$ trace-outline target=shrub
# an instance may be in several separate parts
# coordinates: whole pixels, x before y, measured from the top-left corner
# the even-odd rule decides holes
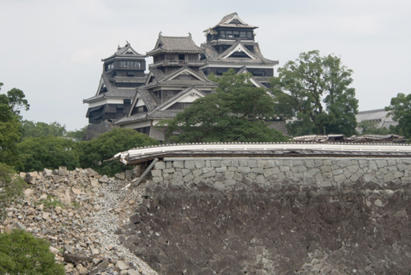
[[[137,147],[152,145],[157,144],[157,141],[132,129],[122,128],[117,128],[100,135],[96,138],[89,141],[84,141],[79,143],[80,161],[81,167],[90,167],[97,171],[98,173],[112,176],[116,173],[124,171],[124,168],[116,161],[106,162],[104,161],[111,158],[117,153]]]
[[[21,178],[16,175],[12,167],[2,163],[0,163],[0,219],[3,217],[6,206],[23,195],[23,190],[26,184]]]
[[[0,273],[14,275],[14,274],[35,275],[55,275],[66,274],[63,266],[55,262],[54,255],[49,250],[49,245],[45,240],[36,238],[29,233],[22,230],[14,230],[10,233],[0,234]]]

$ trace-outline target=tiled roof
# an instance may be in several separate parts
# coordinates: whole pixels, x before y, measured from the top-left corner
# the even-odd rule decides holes
[[[210,43],[203,43],[202,46],[205,49],[205,53],[207,58],[207,64],[213,63],[222,64],[252,64],[277,65],[278,61],[268,59],[263,56],[259,47],[258,43],[254,42],[252,44],[254,48],[254,52],[250,52],[255,59],[249,58],[250,59],[241,58],[237,58],[233,57],[223,58],[225,56],[236,47],[241,44],[246,48],[242,41],[233,41],[231,47],[229,48],[221,54],[218,53]],[[247,46],[251,45],[247,42]]]
[[[236,12],[234,12],[223,17],[221,21],[218,24],[211,28],[212,29],[214,29],[218,27],[237,27],[248,28],[252,28],[254,29],[259,27],[249,25],[242,20],[238,15]],[[240,23],[240,24],[231,22],[233,19],[237,19]]]
[[[126,42],[128,43],[123,47],[118,46],[118,48],[116,52],[112,55],[111,56],[101,60],[104,61],[111,59],[115,57],[122,57],[133,58],[137,57],[139,58],[143,58],[146,56],[141,54],[136,51],[131,47],[130,43]]]
[[[145,103],[148,110],[148,111],[152,111],[153,110],[159,105],[159,101],[155,99],[158,98],[149,91],[145,89],[138,89],[137,94],[144,102]]]
[[[191,36],[185,37],[177,37],[163,36],[159,36],[154,50],[147,52],[147,55],[154,55],[158,53],[168,52],[172,52],[179,53],[177,52],[199,53],[203,53],[204,51],[205,50],[200,47],[196,46],[195,42],[192,40]]]

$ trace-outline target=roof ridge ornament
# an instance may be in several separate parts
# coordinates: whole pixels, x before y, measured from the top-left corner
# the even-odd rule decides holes
[[[162,31],[160,31],[158,35],[159,38],[162,37]]]

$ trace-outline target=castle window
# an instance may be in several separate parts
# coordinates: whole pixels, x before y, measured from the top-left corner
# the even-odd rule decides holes
[[[226,37],[225,31],[220,31],[220,37],[224,38],[225,37]]]
[[[106,71],[108,71],[114,69],[114,63],[113,62],[106,65]]]
[[[233,32],[231,31],[226,31],[226,37],[231,38],[233,38]]]
[[[137,61],[120,61],[120,67],[123,68],[133,68],[140,69],[141,67],[141,62]]]
[[[239,36],[239,31],[233,31],[233,34],[234,38],[238,38]]]
[[[246,36],[246,32],[245,31],[241,31],[240,33],[240,37],[243,38],[247,37]]]
[[[247,38],[252,38],[252,32],[248,31],[247,34]]]

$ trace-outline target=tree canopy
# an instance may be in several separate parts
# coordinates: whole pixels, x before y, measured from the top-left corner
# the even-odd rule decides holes
[[[306,53],[301,53],[298,59],[286,63],[283,67],[278,69],[279,77],[271,79],[272,92],[276,97],[277,102],[276,107],[277,112],[282,118],[292,120],[288,124],[288,130],[292,135],[321,134],[339,133],[349,136],[355,134],[356,120],[355,116],[358,112],[358,101],[355,97],[355,89],[350,86],[354,80],[351,77],[353,71],[343,66],[340,58],[332,55],[321,57],[319,51],[314,50]]]
[[[119,152],[125,151],[137,147],[153,145],[158,143],[157,141],[147,136],[132,129],[122,128],[117,128],[100,135],[96,138],[89,141],[85,141],[79,142],[80,162],[81,167],[90,167],[97,171],[98,173],[112,176],[117,173],[125,170],[117,161],[111,162],[103,162],[106,160],[110,159]]]
[[[392,116],[394,121],[398,122],[398,126],[391,126],[391,129],[397,134],[402,135],[408,138],[411,138],[411,94],[406,95],[403,93],[398,93],[397,96],[392,98],[389,106],[385,107],[386,111],[391,111],[387,114]]]
[[[45,168],[52,169],[56,169],[60,166],[65,166],[70,170],[80,167],[79,156],[82,153],[77,150],[78,144],[70,139],[62,137],[57,137],[49,135],[50,136],[31,137],[27,137],[20,143],[17,146],[20,152],[21,163],[15,168],[20,171],[40,171]]]
[[[13,201],[23,196],[23,190],[26,185],[22,178],[15,176],[15,172],[12,167],[0,162],[0,220],[4,216],[4,212],[7,206]]]
[[[244,142],[285,141],[286,139],[281,132],[268,128],[267,120],[273,119],[275,116],[273,99],[264,88],[257,88],[250,82],[251,74],[246,73],[242,74],[237,74],[231,69],[220,77],[210,76],[211,80],[219,84],[216,92],[194,101],[191,106],[187,108],[173,119],[162,121],[159,127],[166,126],[166,137],[168,142],[226,142],[239,141]]]
[[[35,275],[39,274],[48,275],[62,275],[66,273],[63,265],[55,263],[54,254],[49,251],[49,244],[46,240],[37,238],[30,234],[22,230],[14,230],[10,233],[6,233],[0,234],[0,274],[12,274],[10,275],[18,274]]]
[[[0,94],[0,159],[1,161],[10,165],[16,165],[19,161],[18,153],[17,148],[17,144],[21,139],[22,132],[20,110],[22,109],[29,110],[29,105],[22,90],[14,88],[5,94]],[[3,84],[4,83],[0,83],[0,90]]]
[[[25,120],[22,121],[22,125],[23,133],[22,138],[33,137],[33,138],[42,137],[48,136],[61,137],[65,136],[67,132],[65,126],[57,122],[53,122],[49,124],[42,122],[37,122]]]

